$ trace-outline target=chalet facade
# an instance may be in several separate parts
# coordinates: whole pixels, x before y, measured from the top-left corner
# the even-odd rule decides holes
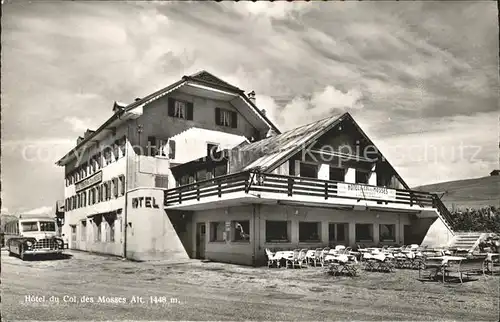
[[[265,248],[307,248],[339,244],[350,245],[407,244],[411,243],[446,244],[453,235],[447,210],[436,196],[424,192],[412,191],[348,113],[333,116],[283,133],[256,107],[254,92],[247,95],[241,90],[204,71],[191,76],[184,76],[179,82],[127,105],[115,102],[112,117],[96,131],[87,131],[77,142],[77,146],[57,163],[66,169],[64,232],[69,238],[69,248],[106,253],[142,260],[165,258],[179,259],[200,258],[252,265],[265,259]]]

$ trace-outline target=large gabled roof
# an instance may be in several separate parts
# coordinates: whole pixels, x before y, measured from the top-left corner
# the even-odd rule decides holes
[[[77,151],[90,141],[103,130],[115,122],[119,121],[124,114],[140,106],[142,106],[163,96],[179,88],[189,82],[199,83],[200,84],[215,88],[219,88],[237,94],[242,100],[246,102],[253,111],[271,128],[277,133],[281,133],[274,123],[269,120],[266,116],[245,94],[243,90],[224,81],[210,73],[204,70],[188,76],[183,76],[182,79],[153,93],[124,106],[123,103],[118,104],[115,101],[113,110],[114,114],[103,124],[95,131],[86,137],[77,144],[77,146],[55,163],[58,165],[64,165],[67,159],[73,152]]]
[[[338,114],[322,119],[296,128],[281,134],[264,139],[244,146],[240,146],[239,151],[244,154],[249,153],[253,154],[259,157],[245,167],[244,170],[255,169],[259,169],[263,171],[268,171],[274,166],[283,162],[297,152],[304,148],[341,121],[344,114]]]
[[[284,133],[249,144],[243,144],[238,147],[238,152],[244,154],[253,155],[253,160],[240,170],[258,170],[264,172],[270,172],[285,162],[294,155],[314,142],[334,127],[349,119],[360,134],[371,146],[376,147],[366,134],[348,112],[341,114],[337,114],[291,130]],[[404,187],[409,190],[409,187],[393,167],[382,154],[377,147],[376,150],[382,160],[385,160],[391,169]]]

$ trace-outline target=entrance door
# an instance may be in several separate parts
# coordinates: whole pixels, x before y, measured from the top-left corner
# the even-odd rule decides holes
[[[412,244],[414,239],[413,236],[411,229],[411,225],[404,225],[404,237],[403,235],[404,243],[405,245],[409,245]]]
[[[76,225],[70,225],[71,231],[71,239],[69,248],[74,249],[76,248],[77,233],[76,232]]]
[[[206,233],[206,227],[205,223],[197,223],[196,240],[196,258],[201,259],[205,259],[205,255]]]

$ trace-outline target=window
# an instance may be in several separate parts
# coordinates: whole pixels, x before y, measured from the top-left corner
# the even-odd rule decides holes
[[[113,153],[115,161],[117,161],[120,157],[120,153],[119,144],[118,146],[119,142],[118,141],[114,141],[116,142],[113,145]]]
[[[125,178],[122,174],[119,179],[120,179],[120,185],[121,187],[120,192],[120,196],[123,196],[125,193]]]
[[[71,199],[72,197],[72,210],[76,209],[77,207],[77,200],[76,196],[72,196]]]
[[[186,106],[185,102],[177,101],[175,101],[174,110],[174,117],[183,118],[185,118],[186,112]]]
[[[173,98],[169,98],[168,101],[168,115],[172,117],[179,118],[187,120],[193,120],[193,103],[190,102],[180,101]]]
[[[394,242],[395,240],[395,225],[393,224],[380,224],[379,227],[379,240],[382,241],[389,241]]]
[[[228,127],[237,128],[237,113],[232,111],[219,108],[215,108],[215,117],[216,125],[219,125]]]
[[[207,170],[205,169],[201,169],[196,172],[196,181],[200,181],[207,180]]]
[[[224,234],[223,234],[225,230],[225,222],[211,222],[210,225],[210,241],[213,242],[219,242],[224,241]]]
[[[162,175],[156,175],[155,178],[155,187],[160,188],[168,188],[168,176]]]
[[[171,159],[175,159],[176,144],[174,140],[170,140],[168,141],[169,151],[168,158]]]
[[[226,164],[222,164],[224,165],[219,165],[215,167],[214,171],[214,175],[215,177],[222,176],[227,174],[227,168]]]
[[[119,194],[118,178],[114,178],[112,179],[113,187],[113,194],[115,198],[117,198]]]
[[[362,171],[357,169],[356,172],[356,183],[366,184],[368,183],[368,179],[369,173],[367,172]]]
[[[355,228],[356,238],[356,242],[369,242],[373,241],[373,225],[371,224],[356,224]]]
[[[313,242],[320,241],[320,223],[318,222],[299,222],[299,242]]]
[[[303,177],[314,178],[318,178],[318,167],[317,165],[304,163],[301,162],[300,165],[300,176]]]
[[[102,167],[102,155],[100,152],[96,155],[95,159],[96,157],[97,165],[97,169],[101,169]]]
[[[109,242],[114,242],[115,240],[115,225],[116,215],[114,214],[110,215],[105,216],[105,221],[107,225],[108,229],[106,231],[106,241]]]
[[[85,207],[86,205],[87,199],[87,195],[85,191],[82,194],[81,200],[82,202],[82,207]]]
[[[250,222],[248,221],[233,221],[232,220],[231,225],[233,231],[232,236],[232,240],[235,241],[249,241],[250,235]]]
[[[119,141],[119,147],[121,155],[121,156],[125,156],[126,148],[126,142],[127,142],[125,137],[124,137],[120,140]]]
[[[86,236],[87,224],[86,220],[82,220],[81,223],[81,241],[86,241]]]
[[[147,145],[148,152],[147,156],[153,156],[157,155],[156,139],[157,138],[153,136],[149,136],[148,139],[148,147]]]
[[[112,163],[112,157],[111,148],[106,148],[104,152],[104,165],[108,165]]]
[[[35,220],[35,222],[23,222],[21,223],[22,231],[25,232],[29,232],[38,231],[38,224]]]
[[[95,216],[94,221],[96,232],[95,236],[95,240],[96,242],[100,242],[102,239],[102,216]]]
[[[104,201],[108,200],[108,191],[107,186],[108,186],[107,182],[101,185],[101,189],[102,199],[100,200]]]
[[[329,223],[329,241],[332,242],[347,242],[348,230],[348,224],[346,223]]]
[[[266,221],[266,242],[289,242],[289,228],[290,226],[288,221]]]
[[[106,196],[106,200],[110,200],[112,196],[112,192],[111,187],[112,189],[111,185],[112,185],[111,181],[108,181],[107,184],[106,189],[107,187]]]
[[[340,168],[330,167],[330,169],[329,180],[336,181],[344,182],[345,180],[345,169]]]
[[[97,203],[99,203],[102,199],[102,189],[101,185],[98,185],[96,188],[97,199]]]

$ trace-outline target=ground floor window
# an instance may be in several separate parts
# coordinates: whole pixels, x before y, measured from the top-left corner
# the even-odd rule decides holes
[[[225,222],[211,222],[210,225],[210,241],[213,242],[220,242],[224,241]]]
[[[359,242],[369,242],[373,241],[373,224],[356,224],[355,228],[356,236],[356,241]]]
[[[379,236],[380,241],[387,241],[394,242],[395,240],[395,225],[393,224],[380,224],[379,227]]]
[[[330,169],[329,180],[336,181],[344,182],[345,180],[345,169],[341,168],[338,168],[330,166]]]
[[[346,223],[329,223],[329,241],[332,242],[347,242],[348,240],[347,235],[348,237],[348,224]]]
[[[232,241],[242,242],[249,241],[250,237],[250,222],[248,221],[232,221],[231,225],[232,227]]]
[[[88,221],[84,220],[82,221],[81,222],[81,233],[80,231],[81,237],[81,241],[86,241],[87,222]]]
[[[290,223],[287,221],[266,221],[266,242],[290,242]]]
[[[316,242],[321,240],[320,237],[320,229],[321,225],[320,222],[299,222],[299,242]]]
[[[95,242],[98,242],[102,241],[102,217],[100,214],[99,216],[95,216],[93,220],[94,228],[95,232],[94,237],[95,235]]]
[[[109,242],[114,242],[115,240],[115,227],[116,215],[114,214],[110,215],[106,215],[105,217],[105,220],[107,225],[106,236],[106,241]]]

